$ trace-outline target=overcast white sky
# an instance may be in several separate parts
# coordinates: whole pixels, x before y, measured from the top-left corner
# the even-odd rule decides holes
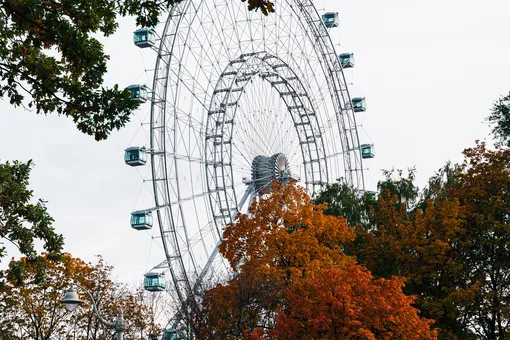
[[[360,131],[361,142],[372,141],[376,148],[376,158],[368,163],[370,170],[366,185],[373,189],[381,178],[381,169],[417,167],[419,185],[424,186],[427,178],[448,161],[458,162],[462,160],[461,150],[474,144],[475,139],[488,139],[489,128],[483,121],[488,114],[494,100],[510,91],[510,47],[508,43],[510,2],[501,0],[476,1],[472,0],[427,1],[391,0],[386,1],[366,0],[347,1],[317,0],[316,8],[340,12],[340,27],[332,32],[334,42],[339,43],[338,52],[355,52],[356,68],[347,75],[354,80],[352,95],[366,95],[369,111],[358,116],[364,128]],[[139,126],[148,113],[148,105],[140,110],[125,129],[112,135],[109,140],[99,143],[77,131],[70,119],[54,116],[39,116],[11,106],[4,99],[0,104],[0,161],[34,159],[36,166],[30,180],[36,197],[47,199],[50,214],[56,219],[55,228],[66,237],[66,251],[86,260],[93,260],[94,254],[101,254],[116,267],[116,275],[123,281],[135,283],[158,257],[158,245],[151,241],[151,234],[131,230],[129,223],[130,211],[152,205],[150,194],[141,181],[150,167],[141,168],[141,173],[123,163],[123,148],[146,141],[144,129]],[[132,20],[124,19],[117,34],[105,41],[105,49],[111,55],[107,84],[151,83],[152,73],[144,71],[154,65],[155,52],[138,50],[132,43],[132,33],[136,28]]]

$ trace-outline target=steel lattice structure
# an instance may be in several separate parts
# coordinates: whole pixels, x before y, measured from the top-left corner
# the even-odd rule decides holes
[[[363,191],[364,185],[361,153],[356,121],[343,71],[328,31],[311,0],[283,0],[277,3],[276,12],[266,17],[258,12],[250,12],[241,0],[185,0],[171,9],[160,39],[152,89],[150,133],[151,164],[156,214],[166,258],[155,268],[170,271],[173,284],[169,289],[175,292],[179,305],[188,303],[204,280],[223,276],[228,270],[217,250],[224,226],[233,221],[239,212],[244,212],[268,177],[293,176],[313,194],[324,184],[342,179],[347,183]]]

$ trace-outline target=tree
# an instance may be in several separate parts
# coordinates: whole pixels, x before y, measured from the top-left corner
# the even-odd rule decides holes
[[[43,260],[37,253],[34,242],[38,239],[43,241],[48,258],[54,259],[58,257],[63,245],[63,237],[56,233],[52,225],[54,219],[48,214],[44,200],[38,200],[36,204],[31,203],[34,193],[27,187],[32,166],[32,161],[25,163],[16,161],[11,163],[0,164],[0,238],[14,245],[27,258],[27,262],[37,265]],[[24,263],[20,262],[10,268],[11,276],[16,279],[19,284],[23,279],[23,271]],[[0,260],[6,256],[6,249],[4,245],[0,250]],[[0,284],[3,275],[0,270]],[[37,278],[43,273],[39,271]]]
[[[410,212],[414,210],[419,194],[419,189],[414,184],[416,168],[409,168],[407,177],[403,177],[403,171],[400,169],[396,170],[383,170],[384,180],[378,183],[378,190],[381,195],[389,197],[395,196],[398,200],[394,203],[399,207],[403,205],[403,208]]]
[[[464,227],[466,231],[466,237],[468,241],[462,249],[463,263],[469,274],[466,280],[479,286],[473,304],[475,308],[468,309],[468,321],[471,328],[475,329],[478,335],[485,339],[505,339],[509,337],[510,329],[510,254],[509,250],[510,238],[510,151],[503,149],[488,150],[485,143],[477,142],[475,147],[464,150],[465,159],[458,184],[451,188],[451,195],[458,199],[463,210]]]
[[[148,339],[148,334],[157,334],[161,331],[152,321],[147,306],[140,304],[137,300],[136,294],[125,286],[111,280],[112,267],[105,264],[101,257],[96,265],[88,264],[79,259],[72,257],[69,253],[64,253],[60,261],[45,260],[44,280],[36,280],[38,268],[34,266],[25,258],[11,262],[11,268],[15,266],[17,262],[22,262],[26,269],[26,278],[24,284],[20,286],[14,281],[8,280],[0,290],[0,334],[4,335],[3,339],[31,339],[38,340],[61,339],[114,339],[115,335],[113,330],[104,327],[93,314],[88,296],[81,294],[83,302],[82,307],[78,308],[72,313],[67,312],[61,302],[62,297],[74,280],[91,292],[96,302],[100,315],[107,320],[112,320],[117,313],[116,308],[121,307],[124,311],[124,318],[127,323],[125,339]]]
[[[441,168],[429,179],[428,184],[423,190],[420,201],[418,204],[422,210],[424,210],[429,199],[439,200],[444,199],[454,199],[450,196],[452,187],[459,185],[460,177],[463,168],[459,165],[448,162]]]
[[[242,337],[252,337],[257,340],[265,330],[274,329],[278,310],[283,302],[284,282],[278,276],[266,271],[262,272],[242,271],[224,285],[219,285],[207,291],[201,302],[199,309],[193,316],[194,334],[197,339],[236,339]]]
[[[347,247],[350,254],[355,255],[358,261],[367,267],[376,278],[390,278],[395,275],[405,278],[404,293],[416,296],[415,305],[424,317],[434,319],[440,339],[500,339],[508,337],[510,321],[510,289],[510,257],[507,250],[510,239],[510,209],[508,191],[510,184],[510,153],[501,147],[489,151],[484,143],[477,143],[476,147],[465,149],[465,163],[458,165],[447,164],[429,180],[428,186],[420,193],[413,183],[414,178],[403,179],[400,172],[397,177],[388,177],[377,186],[381,191],[376,205],[371,207],[370,221],[356,227],[356,241]],[[343,191],[330,190],[327,195],[337,200],[342,200]],[[358,206],[364,202],[351,203]]]
[[[463,265],[462,250],[467,241],[465,228],[462,223],[461,208],[457,200],[437,200],[429,199],[424,210],[419,209],[410,213],[403,204],[398,204],[399,200],[397,196],[381,196],[374,219],[377,224],[371,228],[358,228],[359,247],[354,248],[352,252],[360,262],[373,272],[376,277],[389,278],[395,275],[406,278],[405,293],[416,296],[415,305],[420,309],[423,316],[436,320],[434,326],[439,328],[440,337],[446,339],[467,339],[471,337],[466,320],[466,308],[471,308],[477,286],[474,282],[466,281],[467,273]]]
[[[348,227],[345,219],[323,214],[327,205],[314,205],[304,190],[293,183],[285,184],[276,181],[270,190],[257,199],[251,206],[248,213],[238,215],[237,220],[224,230],[224,239],[220,246],[220,252],[229,262],[236,274],[231,280],[208,291],[203,298],[201,309],[195,316],[196,331],[199,338],[256,339],[262,337],[278,339],[299,338],[314,338],[332,336],[335,329],[342,328],[341,338],[356,338],[361,325],[366,328],[362,335],[369,338],[378,336],[378,332],[386,332],[387,338],[418,338],[415,334],[421,334],[423,339],[435,338],[435,334],[430,330],[429,321],[420,318],[411,304],[412,299],[402,294],[401,281],[397,279],[373,281],[369,273],[355,262],[354,258],[344,254],[344,245],[354,239],[354,230]],[[312,310],[327,301],[334,301],[322,293],[331,291],[338,305],[347,303],[356,304],[362,300],[375,300],[394,307],[394,323],[381,321],[385,316],[375,317],[378,307],[369,307],[368,304],[357,306],[359,313],[338,314],[332,309],[321,317],[321,325]],[[364,314],[374,313],[371,318],[361,319]],[[351,276],[353,281],[336,279]],[[356,289],[363,282],[365,288]],[[335,294],[341,292],[348,297]]]
[[[466,231],[462,223],[461,206],[450,192],[450,188],[459,182],[460,167],[448,164],[431,179],[428,187],[421,193],[414,183],[415,169],[410,169],[406,178],[401,170],[384,171],[385,179],[378,183],[378,201],[367,201],[357,194],[345,195],[346,190],[335,186],[329,186],[322,192],[327,193],[325,201],[331,200],[333,206],[357,207],[357,211],[368,212],[368,216],[356,221],[356,240],[347,246],[348,253],[355,256],[360,263],[366,266],[376,278],[390,279],[394,276],[405,277],[404,293],[416,296],[414,305],[419,308],[423,317],[434,319],[439,331],[439,336],[446,339],[458,338],[467,339],[473,335],[468,328],[466,309],[472,307],[477,285],[467,281],[461,254],[462,248],[466,243]],[[333,208],[330,212],[337,216],[351,210]],[[350,189],[354,194],[356,189]]]
[[[163,11],[183,0],[100,0],[29,0],[25,1],[5,0],[0,3],[0,32],[3,42],[0,46],[0,98],[7,97],[14,106],[22,105],[28,108],[34,108],[37,113],[56,113],[72,118],[80,131],[94,136],[96,140],[106,139],[112,130],[121,128],[129,121],[131,112],[137,106],[137,102],[132,100],[128,91],[119,89],[118,84],[109,89],[103,86],[104,76],[107,70],[106,64],[109,57],[104,53],[102,44],[95,38],[100,35],[107,37],[114,33],[118,26],[117,19],[121,16],[134,15],[139,26],[154,27]],[[248,0],[249,9],[259,10],[266,15],[273,10],[273,4],[266,0]]]
[[[167,292],[161,293],[162,294],[147,291],[142,283],[137,287],[133,294],[135,303],[139,306],[144,306],[143,317],[136,322],[138,331],[139,329],[140,339],[145,334],[149,340],[153,340],[153,338],[159,339],[159,336],[162,330],[159,325],[168,325],[169,321],[174,316],[175,304],[175,300],[173,300],[168,296]]]
[[[492,127],[491,133],[496,137],[497,143],[499,146],[503,146],[510,147],[510,93],[505,96],[501,96],[494,104],[491,110],[490,116],[486,119]]]
[[[343,254],[343,245],[354,238],[354,232],[347,224],[344,218],[324,215],[325,205],[313,205],[305,190],[294,183],[285,186],[276,180],[270,191],[253,203],[246,214],[239,214],[235,224],[226,227],[223,236],[223,241],[219,247],[221,253],[229,262],[232,268],[239,268],[244,271],[250,268],[268,270],[275,272],[284,279],[288,279],[313,276],[321,266],[340,265],[352,260]]]
[[[431,321],[423,321],[418,315],[418,310],[409,307],[413,302],[413,298],[402,293],[403,280],[395,277],[389,280],[382,279],[374,280],[369,272],[361,266],[353,264],[343,269],[333,267],[321,269],[320,275],[313,278],[309,278],[290,286],[286,296],[287,305],[284,313],[279,314],[276,327],[272,334],[281,339],[297,339],[301,338],[326,339],[426,339],[433,337],[430,328]]]
[[[371,207],[376,206],[376,199],[370,192],[361,192],[346,184],[339,182],[341,183],[326,184],[313,199],[314,204],[320,205],[321,204],[327,203],[327,207],[324,211],[325,215],[341,216],[345,217],[349,226],[353,227],[362,223],[367,223],[370,221],[371,213]]]

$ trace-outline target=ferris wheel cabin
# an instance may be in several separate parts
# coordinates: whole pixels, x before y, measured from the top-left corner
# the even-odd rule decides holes
[[[155,292],[164,291],[166,288],[166,284],[165,280],[164,273],[158,273],[152,272],[144,275],[144,289],[151,292]]]
[[[362,144],[360,147],[362,159],[370,159],[375,157],[374,148],[375,147],[371,144]]]
[[[343,53],[339,55],[339,60],[342,66],[342,68],[350,68],[354,67],[355,62],[353,53]]]
[[[378,198],[378,192],[374,191],[365,191],[365,194],[368,195],[375,200],[379,199]]]
[[[145,103],[148,99],[148,90],[146,86],[137,84],[135,85],[131,85],[127,87],[127,89],[131,94],[131,98],[139,102],[140,103]]]
[[[356,98],[352,98],[352,107],[355,113],[356,112],[365,112],[367,108],[366,105],[366,101],[364,97],[354,97]]]
[[[185,338],[183,334],[179,331],[171,328],[170,329],[166,329],[163,334],[162,340],[184,340]]]
[[[334,28],[339,26],[339,18],[338,13],[333,12],[329,12],[322,15],[322,19],[324,24],[327,28]]]
[[[131,166],[142,166],[146,164],[147,160],[147,153],[144,147],[130,147],[125,150],[124,157],[125,163]]]
[[[141,48],[145,48],[154,46],[155,45],[156,35],[154,29],[140,28],[133,33],[133,40],[135,45]]]
[[[152,228],[153,224],[153,219],[151,211],[136,211],[131,214],[131,225],[133,229],[140,230],[147,230]]]

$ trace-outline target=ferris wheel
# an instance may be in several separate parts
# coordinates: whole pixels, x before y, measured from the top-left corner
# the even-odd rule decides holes
[[[273,180],[294,178],[313,195],[325,184],[340,180],[360,190],[364,190],[363,160],[374,156],[372,144],[360,144],[355,114],[366,110],[365,98],[351,98],[343,70],[355,66],[353,53],[337,53],[328,32],[338,27],[338,13],[330,12],[320,15],[310,0],[283,0],[276,3],[275,13],[265,16],[258,12],[248,11],[246,3],[239,0],[185,0],[171,9],[162,32],[142,28],[134,32],[134,43],[141,48],[151,48],[158,52],[152,86],[135,85],[128,87],[134,99],[150,104],[150,147],[129,147],[125,153],[126,163],[133,166],[150,164],[155,206],[132,213],[131,224],[136,229],[159,228],[161,242],[165,256],[145,277],[145,288],[153,291],[172,290],[178,305],[186,306],[205,282],[224,278],[228,273],[228,266],[217,251],[224,227],[235,220],[237,214],[245,212],[258,193]]]

